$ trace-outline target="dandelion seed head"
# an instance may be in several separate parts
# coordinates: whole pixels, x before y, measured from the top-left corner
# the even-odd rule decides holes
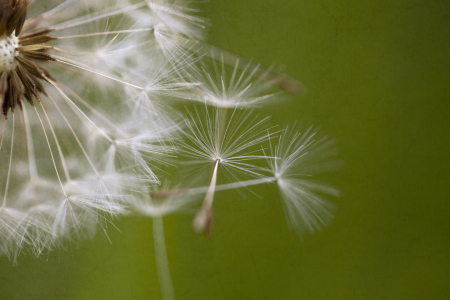
[[[19,46],[19,38],[14,35],[10,36],[0,36],[0,71],[1,73],[5,72],[9,73],[13,69],[17,68],[17,64],[15,58],[18,54],[15,49]]]
[[[206,194],[203,206],[194,221],[194,227],[207,233],[211,230],[213,198],[216,191],[277,181],[285,206],[287,215],[294,227],[314,231],[327,221],[330,206],[317,193],[332,194],[332,189],[309,178],[315,172],[314,162],[326,156],[326,144],[309,137],[281,135],[280,144],[268,160],[274,177],[263,176],[265,170],[256,162],[264,159],[264,144],[275,134],[267,133],[267,118],[262,118],[246,109],[269,103],[274,95],[268,92],[269,83],[263,81],[268,70],[248,61],[243,64],[239,59],[231,64],[231,74],[225,70],[226,56],[220,57],[221,66],[214,65],[214,72],[199,64],[203,57],[197,53],[207,22],[183,0],[99,1],[80,0],[48,1],[44,6],[30,0],[0,0],[0,166],[0,254],[14,259],[23,251],[38,255],[63,247],[65,242],[93,236],[98,227],[105,229],[113,218],[133,211],[148,217],[159,217],[188,210],[201,193]],[[185,193],[167,193],[165,197],[156,197],[166,194],[162,188],[167,180],[164,168],[182,167],[188,164],[212,174],[209,186],[194,189]],[[195,108],[184,117],[170,102],[186,100],[202,104],[206,109],[204,115]],[[188,176],[194,180],[203,180],[202,176]],[[182,155],[183,162],[174,160]],[[234,181],[221,184],[225,179]]]
[[[1,242],[0,253],[13,257],[26,246],[34,256],[52,250],[62,244],[64,239],[72,240],[84,236],[92,236],[98,226],[106,226],[114,216],[125,214],[128,198],[142,190],[146,185],[158,183],[158,179],[149,165],[154,155],[165,155],[169,149],[164,144],[175,127],[163,114],[159,119],[146,120],[141,114],[138,119],[126,104],[127,88],[141,91],[145,89],[132,78],[145,78],[145,73],[134,69],[144,59],[155,53],[155,47],[148,47],[147,39],[153,35],[153,30],[134,20],[128,13],[141,11],[142,16],[151,14],[145,1],[132,5],[126,1],[65,1],[47,11],[37,4],[30,6],[31,19],[25,19],[31,1],[0,0],[0,99],[3,121],[0,125],[0,163],[2,170],[0,177],[0,225],[10,231],[10,235],[0,233]],[[158,82],[169,82],[170,79],[161,78]],[[162,77],[168,77],[167,73],[162,72]]]

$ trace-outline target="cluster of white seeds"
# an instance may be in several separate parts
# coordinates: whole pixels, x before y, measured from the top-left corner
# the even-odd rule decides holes
[[[13,34],[10,36],[4,36],[0,37],[0,72],[9,72],[16,67],[15,57],[17,54],[16,48],[19,47],[19,39]]]
[[[0,256],[5,255],[15,260],[22,251],[38,256],[65,247],[65,243],[84,236],[91,237],[99,226],[105,234],[114,217],[126,214],[144,215],[156,220],[166,215],[198,207],[193,223],[194,229],[211,235],[214,198],[220,191],[271,183],[279,189],[289,223],[300,234],[319,230],[332,219],[333,206],[322,195],[339,195],[338,190],[310,179],[312,175],[328,166],[321,160],[334,154],[333,143],[318,136],[312,127],[302,131],[296,126],[281,131],[267,125],[269,117],[260,117],[251,111],[266,104],[279,105],[278,92],[271,93],[273,85],[299,92],[301,84],[270,69],[203,42],[205,20],[197,16],[186,0],[64,0],[45,0],[45,4],[54,8],[40,15],[32,13],[35,6],[30,5],[30,19],[24,24],[19,37],[0,35],[0,78],[0,109]],[[13,12],[21,11],[13,4],[29,6],[33,1],[0,0],[0,24],[14,19],[5,17],[6,6]]]

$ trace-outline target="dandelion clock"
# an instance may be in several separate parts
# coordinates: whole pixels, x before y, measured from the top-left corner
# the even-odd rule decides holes
[[[335,207],[327,198],[340,195],[337,189],[314,178],[316,174],[334,168],[336,151],[333,140],[322,135],[312,126],[298,126],[295,118],[287,117],[280,126],[269,117],[271,112],[289,105],[289,100],[304,93],[301,82],[282,73],[276,65],[269,67],[209,44],[206,38],[209,21],[195,3],[175,0],[115,1],[66,0],[62,1],[0,0],[0,255],[19,265],[23,257],[48,258],[69,251],[74,253],[98,232],[114,245],[119,235],[121,218],[152,224],[142,237],[152,239],[146,257],[154,256],[156,277],[148,284],[159,288],[162,299],[182,298],[177,292],[178,279],[173,281],[169,253],[172,242],[166,243],[163,219],[177,220],[194,242],[216,250],[222,237],[227,236],[233,212],[228,216],[225,204],[243,207],[246,202],[269,201],[284,211],[288,224],[300,237],[320,230],[332,220]],[[268,198],[265,189],[272,189]]]

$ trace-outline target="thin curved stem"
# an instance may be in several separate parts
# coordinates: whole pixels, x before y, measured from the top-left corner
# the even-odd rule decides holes
[[[194,195],[203,194],[209,190],[210,186],[202,186],[204,187],[199,187],[183,189],[165,190],[156,191],[151,193],[151,198],[156,199],[164,199],[169,197],[186,196],[190,196]],[[271,183],[276,181],[276,177],[266,177],[244,181],[239,181],[220,185],[216,185],[215,191],[222,191],[252,186],[267,183]]]
[[[35,155],[34,152],[34,145],[31,130],[31,126],[26,106],[25,104],[22,108],[22,112],[24,120],[26,136],[27,143],[28,159],[29,171],[30,175],[30,179],[32,182],[36,182],[38,178],[38,174]]]
[[[109,79],[135,88],[140,90],[144,90],[146,88],[135,85],[126,82],[110,76],[91,70],[87,68],[82,67],[72,63],[59,59],[58,56],[53,56],[55,57],[57,62],[71,66],[85,71],[88,72],[104,77]]]
[[[154,242],[156,263],[157,267],[162,297],[162,300],[175,300],[173,285],[171,277],[166,248],[164,233],[164,229],[163,220],[162,216],[160,217],[153,217],[153,236]]]
[[[57,37],[58,40],[66,39],[81,38],[96,36],[102,36],[114,34],[131,33],[143,32],[154,31],[154,28],[144,28],[142,29],[120,30],[115,31],[99,32],[91,33],[87,34],[83,34],[68,36]]]
[[[5,118],[4,124],[1,137],[0,142],[0,153],[2,148],[5,132],[6,128],[6,123],[7,119]]]

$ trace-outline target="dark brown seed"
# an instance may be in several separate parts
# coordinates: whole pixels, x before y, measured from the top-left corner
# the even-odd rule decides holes
[[[35,84],[30,78],[27,73],[27,72],[24,68],[19,65],[17,69],[17,73],[23,84],[25,88],[25,97],[31,105],[33,102],[33,96],[37,98],[39,97],[38,95],[38,91]]]
[[[21,39],[25,39],[41,35],[45,35],[53,31],[53,29],[47,28],[43,28],[45,29],[41,29],[32,31],[24,32],[21,36],[20,35]]]
[[[28,73],[28,75],[33,82],[37,91],[40,93],[44,93],[42,94],[47,95],[42,83],[39,79],[32,75]],[[37,99],[40,100],[39,95],[38,93]]]
[[[0,3],[0,35],[3,35],[5,32],[7,28],[9,17],[10,19],[10,10],[11,10],[8,4],[2,3]]]
[[[25,11],[20,17],[17,23],[15,31],[15,35],[17,38],[20,34],[23,28],[26,18],[26,16],[27,12]]]
[[[25,58],[20,56],[16,56],[15,59],[19,62],[21,66],[27,70],[28,72],[37,77],[40,79],[45,79],[45,74],[42,69],[41,67],[40,67],[35,63]]]
[[[0,78],[0,107],[1,105],[2,109],[5,104],[5,98],[7,91],[8,86],[7,77],[7,73],[5,72],[3,72]]]
[[[11,11],[9,17],[7,21],[7,27],[6,34],[7,36],[11,35],[16,29],[16,36],[18,36],[17,30],[18,28],[19,33],[22,28],[27,12],[29,4],[30,3],[26,0],[19,0],[12,4],[11,5]]]
[[[36,36],[24,39],[20,38],[19,39],[19,44],[23,46],[31,45],[35,44],[39,44],[48,42],[56,39],[58,39],[49,35],[38,35],[40,36]]]
[[[15,70],[12,70],[10,74],[10,90],[12,90],[14,99],[14,105],[16,105],[21,102],[24,94],[24,90],[25,88]]]
[[[7,87],[7,79],[8,77],[6,72],[3,72],[0,78],[0,94],[2,94],[6,93],[7,89],[8,85]]]
[[[32,58],[40,60],[49,61],[55,61],[55,59],[49,54],[45,52],[37,51],[22,51],[24,50],[20,51],[21,54],[26,56]]]
[[[18,36],[22,29],[25,21],[28,8],[31,2],[30,0],[16,0],[12,1],[4,0],[0,0],[0,35],[5,35],[10,36],[15,30],[15,35]]]

